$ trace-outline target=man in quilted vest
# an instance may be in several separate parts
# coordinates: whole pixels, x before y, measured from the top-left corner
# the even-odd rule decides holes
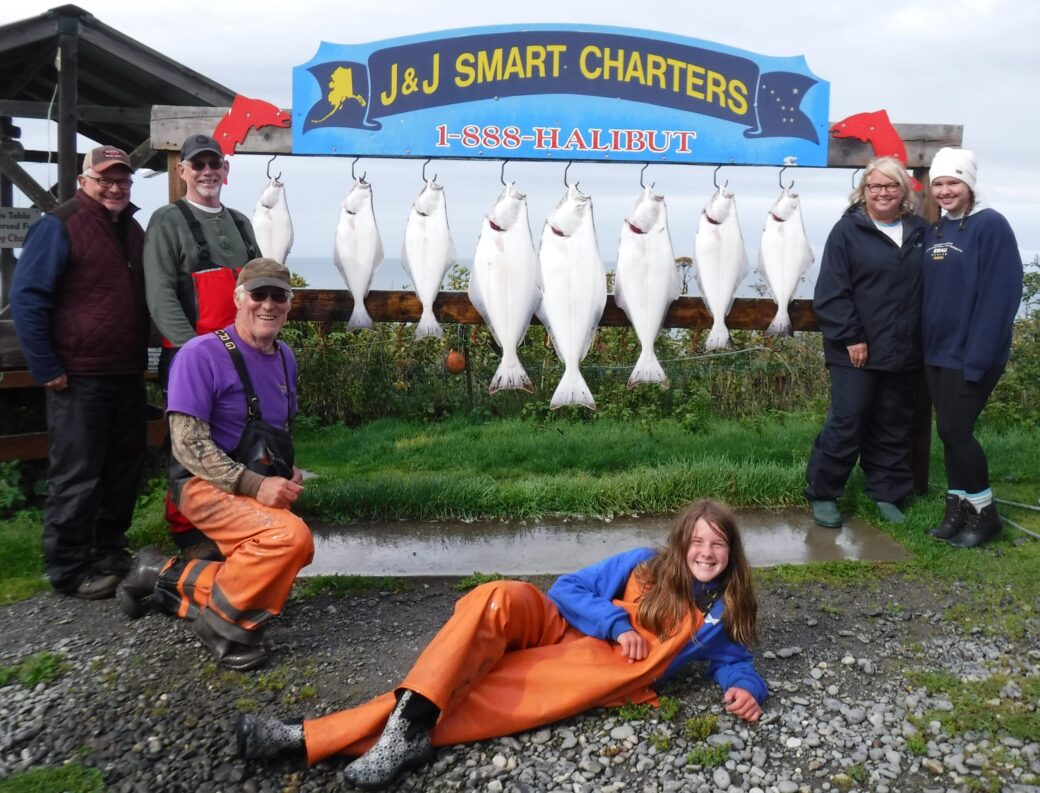
[[[146,454],[146,401],[143,375],[146,367],[149,320],[145,302],[142,257],[145,232],[132,216],[138,209],[130,203],[132,166],[126,152],[113,146],[99,146],[86,154],[76,194],[32,225],[16,267],[10,298],[17,334],[31,374],[45,389],[49,452],[48,493],[43,512],[43,550],[47,577],[58,592],[86,599],[111,597],[130,566],[126,535],[132,516]]]

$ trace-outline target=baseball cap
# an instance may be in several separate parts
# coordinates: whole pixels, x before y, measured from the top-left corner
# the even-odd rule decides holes
[[[208,151],[212,152],[221,157],[224,156],[219,143],[213,138],[209,136],[200,134],[196,134],[188,137],[184,142],[181,148],[181,160],[186,161],[200,153]]]
[[[82,173],[86,173],[91,170],[97,174],[115,165],[122,165],[133,172],[129,157],[126,152],[119,148],[112,146],[101,146],[88,151],[84,157]]]
[[[246,263],[240,270],[236,284],[243,287],[248,292],[263,286],[272,286],[281,288],[291,293],[290,272],[284,265],[270,258],[256,258]]]

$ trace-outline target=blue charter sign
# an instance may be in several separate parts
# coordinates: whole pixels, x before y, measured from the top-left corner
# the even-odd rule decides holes
[[[293,154],[411,157],[640,161],[827,166],[829,84],[810,73],[803,57],[772,57],[663,33],[595,26],[534,25],[475,28],[354,45],[322,43],[314,58],[293,71]]]

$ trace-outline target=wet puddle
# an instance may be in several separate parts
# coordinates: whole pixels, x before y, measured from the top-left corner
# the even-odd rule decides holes
[[[672,525],[672,516],[620,517],[611,521],[550,519],[531,521],[357,523],[348,525],[311,524],[316,546],[314,562],[302,571],[302,575],[337,574],[404,576],[463,576],[477,572],[510,575],[558,574],[575,570],[623,550],[662,543]],[[818,527],[806,511],[750,510],[737,513],[748,557],[753,566],[844,560],[898,561],[910,558],[904,549],[884,532],[862,521],[848,520],[841,531]]]

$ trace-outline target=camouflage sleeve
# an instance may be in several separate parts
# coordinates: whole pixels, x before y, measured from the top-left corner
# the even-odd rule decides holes
[[[170,411],[169,420],[172,454],[189,472],[228,493],[255,496],[264,477],[247,469],[243,464],[237,462],[217,446],[213,440],[208,423],[190,415]]]

